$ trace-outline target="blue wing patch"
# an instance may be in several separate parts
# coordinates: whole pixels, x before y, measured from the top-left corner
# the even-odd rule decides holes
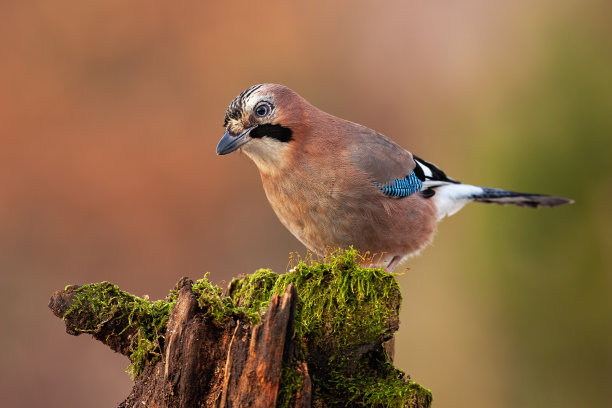
[[[397,179],[392,181],[381,187],[381,191],[385,194],[389,196],[396,197],[405,197],[417,192],[421,191],[423,184],[413,171],[410,175],[403,179]]]

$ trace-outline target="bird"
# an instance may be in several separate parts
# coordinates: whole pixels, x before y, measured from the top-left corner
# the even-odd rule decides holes
[[[382,134],[362,125],[336,117],[317,108],[288,87],[270,82],[248,87],[231,101],[225,113],[224,124],[225,132],[215,149],[218,156],[241,151],[254,162],[259,171],[267,199],[282,224],[312,252],[321,256],[331,249],[347,249],[351,247],[363,253],[378,254],[377,264],[389,272],[419,252],[433,240],[438,221],[457,212],[468,202],[511,204],[522,207],[551,207],[574,202],[568,198],[538,194],[524,193],[465,184],[449,177],[439,167],[413,154]]]

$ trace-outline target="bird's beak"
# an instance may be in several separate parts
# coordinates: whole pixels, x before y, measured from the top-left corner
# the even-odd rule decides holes
[[[217,146],[216,151],[217,155],[224,155],[232,152],[236,150],[252,139],[248,134],[253,128],[252,127],[245,130],[238,135],[233,135],[227,130],[219,142]]]

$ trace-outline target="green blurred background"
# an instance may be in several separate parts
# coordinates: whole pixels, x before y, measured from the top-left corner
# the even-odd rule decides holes
[[[434,393],[435,407],[612,407],[612,191],[612,4],[608,1],[548,0],[502,2],[467,0],[460,2],[356,1],[231,2],[59,1],[0,2],[0,279],[2,310],[0,405],[6,407],[112,407],[128,395],[132,382],[123,371],[129,361],[86,336],[71,337],[46,307],[50,295],[67,284],[109,280],[134,293],[161,299],[181,276],[200,277],[208,270],[217,284],[262,266],[285,271],[289,252],[305,250],[280,224],[266,202],[255,167],[245,156],[216,157],[215,151],[226,106],[242,89],[261,81],[287,84],[321,109],[386,133],[403,146],[442,167],[452,177],[475,184],[573,197],[575,205],[537,211],[473,204],[441,224],[434,244],[409,263],[410,269],[399,279],[404,297],[401,328],[397,340],[397,364]]]

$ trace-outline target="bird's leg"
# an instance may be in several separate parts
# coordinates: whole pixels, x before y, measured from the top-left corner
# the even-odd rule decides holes
[[[393,257],[385,269],[388,272],[392,272],[393,269],[397,266],[401,259],[401,257],[396,255],[396,256]]]

